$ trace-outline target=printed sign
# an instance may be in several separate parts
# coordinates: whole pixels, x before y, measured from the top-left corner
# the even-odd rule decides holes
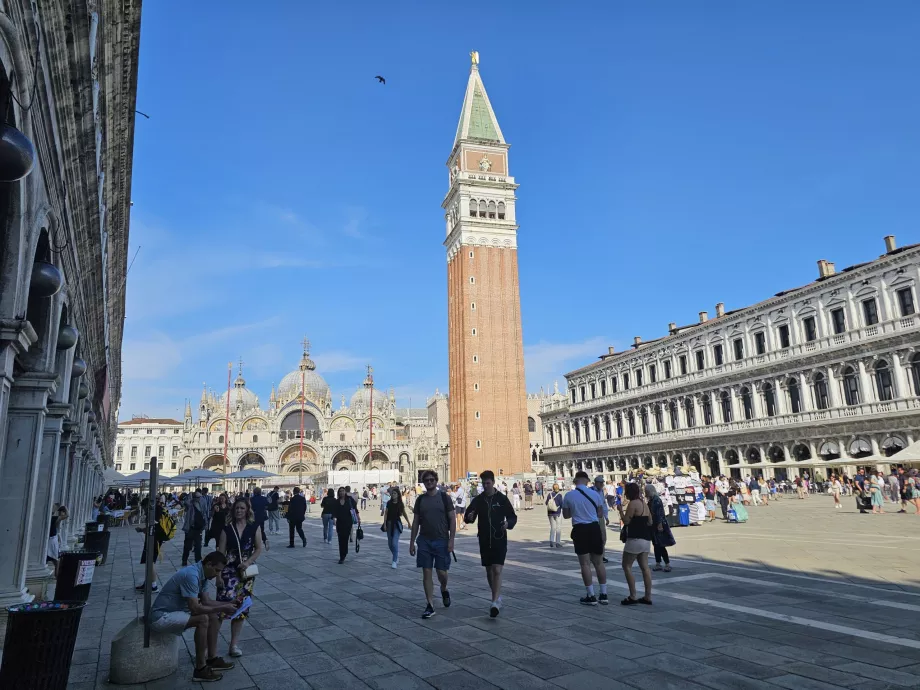
[[[103,523],[99,523],[97,528],[97,532],[103,532],[105,528],[105,526]]]
[[[95,560],[80,561],[77,571],[75,585],[76,586],[91,584],[95,568],[96,562]]]

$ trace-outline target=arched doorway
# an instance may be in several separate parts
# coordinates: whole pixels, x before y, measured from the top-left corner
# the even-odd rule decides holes
[[[820,447],[818,454],[826,460],[836,459],[840,457],[840,452],[838,444],[833,441],[825,441]]]
[[[365,453],[363,460],[363,466],[365,470],[377,470],[389,468],[390,459],[384,452],[374,449],[372,458],[369,453]]]
[[[695,452],[691,452],[688,457],[688,461],[690,466],[698,473],[702,474],[701,463],[701,459],[699,454]]]
[[[304,445],[302,452],[299,444],[290,447],[283,452],[279,460],[281,468],[281,472],[285,474],[296,474],[311,473],[318,470],[316,451],[311,447]]]
[[[803,443],[799,443],[793,447],[793,456],[796,461],[802,461],[811,459],[811,451],[808,445]]]
[[[345,450],[341,450],[333,456],[332,465],[333,469],[339,471],[348,471],[357,469],[357,462],[355,456],[351,451]]]
[[[265,461],[261,454],[254,452],[247,452],[240,459],[238,465],[240,470],[248,468],[263,469],[265,465]]]
[[[718,452],[714,450],[711,450],[706,453],[706,458],[710,468],[710,475],[716,477],[720,475],[721,471]]]
[[[208,469],[217,472],[223,472],[224,468],[224,456],[215,454],[207,457],[202,463],[201,467],[204,469]]]

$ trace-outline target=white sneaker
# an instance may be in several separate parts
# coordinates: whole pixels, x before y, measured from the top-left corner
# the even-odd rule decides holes
[[[231,645],[229,648],[229,656],[234,657],[242,657],[242,652],[239,646],[235,645]]]
[[[502,604],[501,596],[496,601],[492,602],[490,606],[490,617],[493,618],[497,617],[499,615]]]
[[[398,566],[396,561],[393,561],[391,565],[392,570],[393,569],[397,569]]]

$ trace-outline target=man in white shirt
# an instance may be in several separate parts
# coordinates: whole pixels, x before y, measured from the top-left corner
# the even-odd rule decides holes
[[[720,475],[716,482],[717,498],[720,504],[722,514],[725,521],[728,521],[728,494],[730,487],[729,483],[724,475]]]
[[[606,542],[606,529],[600,525],[604,520],[605,503],[595,492],[587,488],[589,478],[586,472],[578,471],[574,479],[574,489],[565,494],[562,509],[564,518],[572,520],[572,538],[575,552],[578,556],[582,576],[587,595],[579,600],[584,605],[608,604],[606,570],[602,559]],[[600,591],[599,595],[595,597],[591,565],[596,570]]]

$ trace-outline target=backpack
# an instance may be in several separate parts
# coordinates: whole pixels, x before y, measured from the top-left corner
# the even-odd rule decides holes
[[[177,530],[177,526],[176,523],[168,513],[164,511],[157,522],[155,540],[161,542],[169,541],[174,537]]]
[[[449,532],[451,523],[450,512],[455,511],[452,499],[443,491],[438,490],[444,507],[446,524]],[[413,514],[417,514],[419,511],[419,503],[426,494],[424,493],[417,497],[413,509]]]

